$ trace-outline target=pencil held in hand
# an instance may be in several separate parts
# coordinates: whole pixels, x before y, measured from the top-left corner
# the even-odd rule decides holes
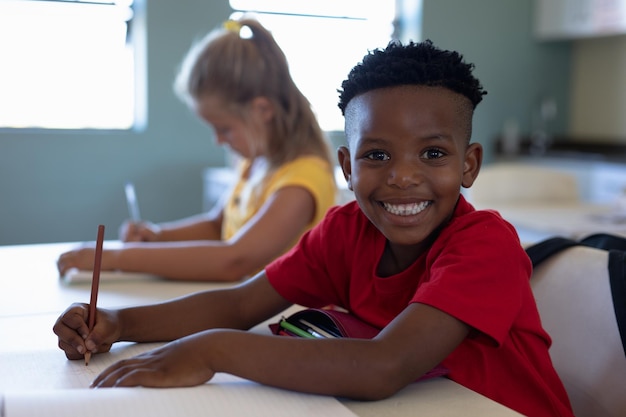
[[[97,298],[98,294],[101,264],[105,225],[99,225],[96,243],[96,248],[94,262],[89,309],[88,325],[90,333],[92,331],[95,324],[95,319],[97,308]],[[91,356],[91,352],[87,351],[85,354],[85,365],[88,366]]]
[[[125,185],[125,192],[129,214],[131,221],[135,223],[140,223],[141,219],[139,208],[133,183],[127,182]]]

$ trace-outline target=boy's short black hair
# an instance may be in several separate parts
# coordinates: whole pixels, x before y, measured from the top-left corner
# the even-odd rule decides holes
[[[405,85],[411,85],[438,86],[447,88],[468,98],[474,109],[486,93],[479,80],[472,75],[474,65],[465,63],[462,56],[458,52],[443,50],[435,47],[429,39],[420,43],[410,42],[404,45],[397,41],[390,42],[385,49],[376,49],[368,53],[350,72],[347,79],[342,82],[338,105],[344,116],[346,107],[350,101],[356,96],[375,89]]]

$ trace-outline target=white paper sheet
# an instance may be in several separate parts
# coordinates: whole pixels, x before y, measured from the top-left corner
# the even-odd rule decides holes
[[[116,271],[100,271],[100,282],[113,281],[123,281],[150,280],[159,279],[159,277],[151,274],[134,272]],[[91,283],[93,275],[93,271],[80,270],[72,268],[63,276],[61,277],[61,281],[67,284],[74,284]]]
[[[140,417],[170,417],[174,416],[197,417],[215,416],[224,417],[257,416],[280,417],[305,417],[312,416],[355,417],[353,413],[332,397],[303,394],[244,383],[228,383],[226,384],[210,384],[189,388],[152,389],[146,388],[123,388],[90,390],[86,389],[51,390],[11,392],[5,393],[3,417],[66,417],[71,415],[95,417],[127,416]]]
[[[139,354],[159,344],[144,344],[120,343],[115,346],[110,353],[94,355],[87,367],[82,360],[68,362],[60,350],[31,351],[24,353],[17,352],[0,355],[0,389],[3,393],[0,403],[1,417],[58,417],[72,415],[95,417],[126,416],[142,417],[179,416],[193,417],[200,416],[218,416],[222,417],[241,416],[301,417],[327,415],[342,417],[354,417],[354,414],[333,397],[304,394],[269,387],[227,374],[219,373],[206,384],[198,387],[157,389],[139,388],[88,389],[89,384],[104,369],[118,360]]]

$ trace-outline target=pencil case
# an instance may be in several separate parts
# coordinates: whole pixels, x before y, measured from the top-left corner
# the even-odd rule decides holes
[[[273,334],[294,337],[317,338],[326,338],[343,337],[369,339],[375,337],[381,330],[364,322],[348,313],[336,310],[326,309],[309,308],[294,313],[288,317],[282,317],[279,322],[270,324],[269,327]],[[442,365],[438,365],[421,376],[417,381],[443,376],[448,374],[448,369]]]
[[[270,328],[274,334],[305,337],[339,337],[362,338],[373,338],[379,333],[379,329],[364,322],[358,319],[351,314],[336,310],[309,308],[297,312],[286,318],[284,316],[278,323],[270,324]]]

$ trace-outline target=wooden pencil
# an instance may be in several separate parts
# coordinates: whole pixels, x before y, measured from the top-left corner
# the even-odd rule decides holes
[[[95,324],[96,313],[97,309],[97,299],[98,295],[102,255],[105,225],[99,225],[97,237],[93,271],[91,287],[91,292],[89,308],[88,326],[91,333]],[[88,366],[91,356],[91,352],[87,351],[85,354],[85,365]]]

